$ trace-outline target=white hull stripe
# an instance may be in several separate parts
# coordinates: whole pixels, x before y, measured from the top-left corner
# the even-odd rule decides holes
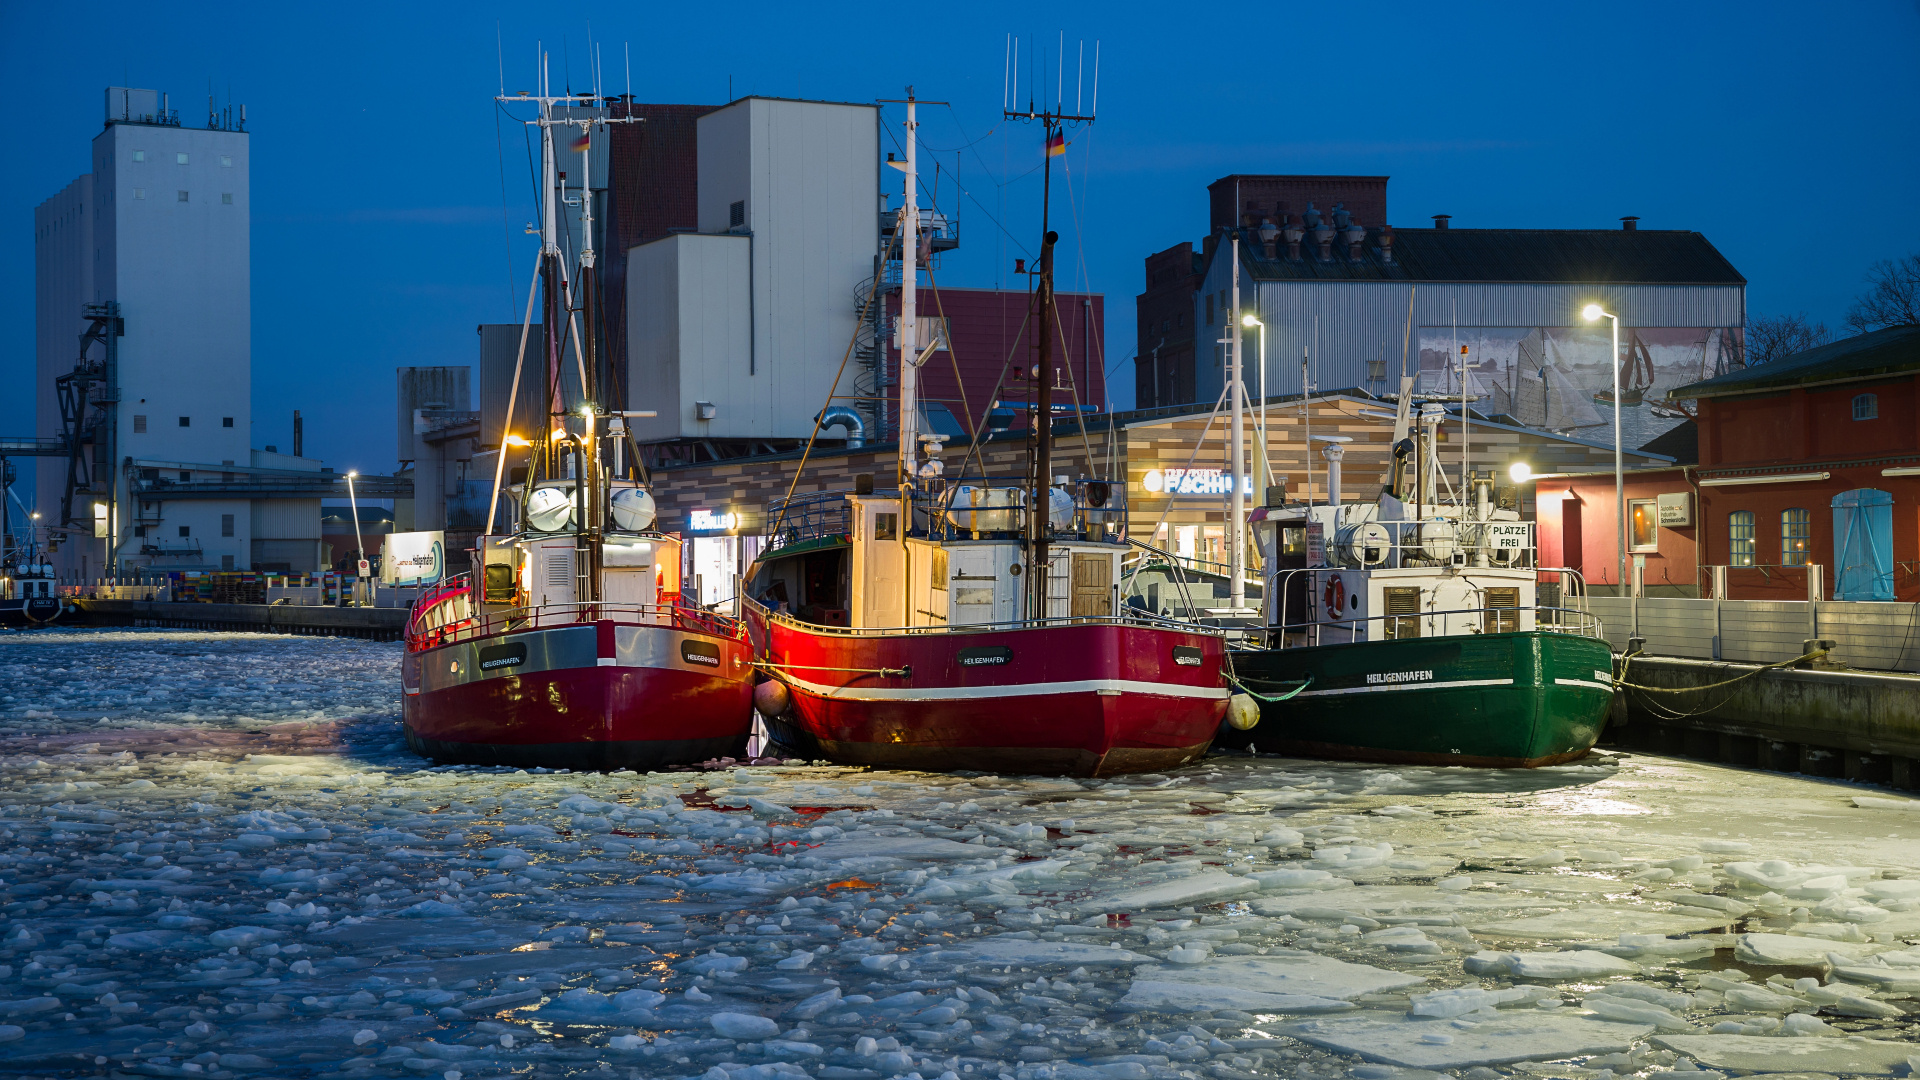
[[[1614,687],[1608,684],[1592,680],[1556,678],[1554,683],[1559,686],[1572,686],[1595,689],[1610,693],[1614,692]]]
[[[1305,690],[1296,696],[1303,697],[1345,695],[1363,693],[1413,691],[1493,686],[1512,686],[1515,679],[1500,679],[1412,682],[1317,690]]]
[[[1130,693],[1172,697],[1223,700],[1230,696],[1227,689],[1126,680],[1100,679],[1026,684],[991,685],[972,687],[887,688],[877,687],[834,687],[784,675],[783,679],[796,690],[821,697],[845,701],[936,701],[1048,696],[1091,693],[1106,696]]]

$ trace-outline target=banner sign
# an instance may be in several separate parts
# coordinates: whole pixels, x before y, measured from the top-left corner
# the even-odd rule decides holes
[[[444,533],[440,531],[393,533],[385,538],[380,579],[385,584],[406,585],[441,579],[445,573]]]

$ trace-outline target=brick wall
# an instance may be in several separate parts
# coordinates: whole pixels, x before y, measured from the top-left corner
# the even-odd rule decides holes
[[[1135,362],[1136,408],[1146,409],[1193,402],[1194,395],[1194,328],[1193,298],[1201,279],[1191,242],[1183,242],[1145,259],[1145,291],[1136,298],[1137,353]]]

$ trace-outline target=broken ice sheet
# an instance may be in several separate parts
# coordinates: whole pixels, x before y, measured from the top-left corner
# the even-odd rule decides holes
[[[1686,1054],[1708,1067],[1771,1073],[1793,1072],[1861,1075],[1898,1075],[1908,1072],[1908,1058],[1914,1053],[1914,1044],[1856,1037],[1806,1037],[1715,1034],[1656,1035],[1655,1044]]]
[[[1293,1038],[1339,1052],[1355,1054],[1368,1060],[1411,1068],[1447,1069],[1623,1051],[1652,1032],[1652,1025],[1611,1021],[1554,1011],[1515,1011],[1492,1016],[1452,1020],[1407,1018],[1387,1013],[1363,1013],[1301,1022],[1279,1029]]]
[[[1216,958],[1192,965],[1136,967],[1132,984],[1118,1008],[1197,1011],[1228,1009],[1250,1012],[1305,1012],[1347,1008],[1349,999],[1366,994],[1418,985],[1427,981],[1424,977],[1292,950],[1277,950],[1263,957]]]
[[[1489,921],[1470,921],[1469,926],[1477,933],[1495,937],[1577,941],[1611,939],[1622,933],[1673,935],[1709,930],[1727,925],[1731,920],[1723,915],[1689,915],[1621,904],[1612,906],[1584,905],[1550,914]]]

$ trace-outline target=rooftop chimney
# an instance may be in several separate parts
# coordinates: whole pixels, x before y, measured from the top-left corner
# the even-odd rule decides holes
[[[293,414],[293,456],[299,457],[303,456],[304,431],[302,418],[299,410],[295,410]]]
[[[1622,231],[1637,231],[1638,216],[1625,216],[1620,218]]]
[[[1433,216],[1434,228],[1438,230],[1445,230],[1449,228],[1450,214],[1438,214]]]

